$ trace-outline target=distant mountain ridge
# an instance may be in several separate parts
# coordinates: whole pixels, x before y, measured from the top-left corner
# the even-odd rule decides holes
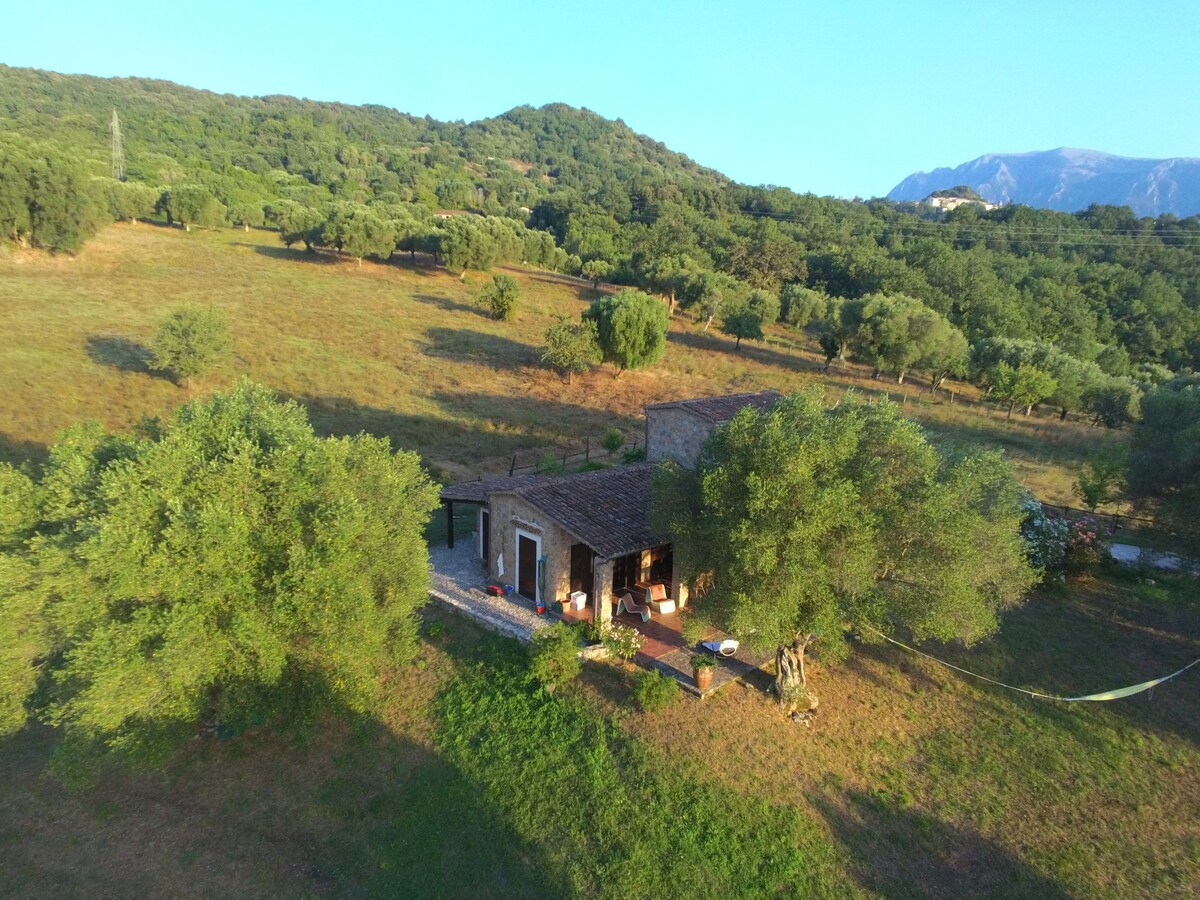
[[[1129,205],[1138,216],[1157,216],[1168,212],[1183,217],[1200,214],[1200,158],[1144,159],[1118,156],[1085,149],[1059,148],[1055,150],[1008,154],[988,154],[954,168],[941,168],[908,176],[886,195],[893,201],[920,201],[935,191],[966,184],[992,203],[1015,203],[1073,213],[1094,204]]]

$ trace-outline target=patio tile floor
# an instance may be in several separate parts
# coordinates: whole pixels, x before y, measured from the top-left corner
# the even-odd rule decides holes
[[[514,595],[494,597],[484,591],[487,579],[480,560],[475,557],[474,543],[468,535],[452,550],[443,546],[429,548],[433,582],[431,597],[474,619],[484,626],[527,642],[534,632],[558,620],[570,623],[591,621],[592,609],[559,611],[556,603],[545,615],[537,615],[533,602]],[[676,679],[685,690],[703,698],[724,686],[761,668],[774,660],[771,653],[753,653],[743,647],[732,657],[718,656],[711,687],[702,693],[694,686],[690,659],[695,652],[707,652],[697,644],[686,644],[682,634],[685,611],[668,615],[654,615],[648,623],[629,613],[614,616],[614,621],[633,628],[643,636],[643,644],[634,661],[645,668],[655,668]],[[728,636],[710,628],[702,640],[721,640]]]

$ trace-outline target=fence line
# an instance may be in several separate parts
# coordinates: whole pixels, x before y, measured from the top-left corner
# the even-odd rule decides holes
[[[615,451],[611,451],[603,449],[593,451],[590,446],[590,437],[585,437],[584,449],[575,451],[568,451],[560,457],[555,453],[543,451],[536,461],[528,464],[517,465],[519,454],[514,452],[510,463],[509,470],[509,476],[528,470],[537,470],[549,458],[561,463],[566,468],[574,463],[591,461],[593,457],[611,458],[615,453],[624,452],[635,453],[639,447],[640,439],[635,438],[631,444],[622,447]]]
[[[1140,526],[1150,526],[1155,524],[1154,520],[1149,518],[1130,515],[1103,513],[1082,509],[1060,504],[1053,504],[1039,501],[1043,509],[1048,516],[1067,519],[1089,518],[1097,520],[1103,524],[1105,523],[1109,533],[1114,533],[1123,527],[1122,523],[1136,523]]]
[[[513,452],[508,468],[509,476],[539,469],[550,459],[566,468],[572,465],[603,459],[608,461],[618,454],[635,453],[641,446],[641,439],[637,438],[614,451],[607,450],[602,447],[593,450],[590,437],[585,437],[582,449],[568,450],[560,453],[561,447],[553,451],[548,449]],[[480,481],[489,476],[479,474],[473,480]],[[523,458],[533,458],[532,462],[518,462]]]

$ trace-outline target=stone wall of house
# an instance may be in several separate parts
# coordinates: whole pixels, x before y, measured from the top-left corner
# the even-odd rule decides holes
[[[645,443],[648,461],[657,461],[670,458],[686,466],[692,467],[703,442],[708,436],[713,426],[703,418],[679,407],[646,410]]]
[[[501,583],[517,585],[517,542],[516,533],[518,528],[540,539],[542,556],[546,558],[544,599],[548,604],[569,594],[570,548],[576,541],[571,535],[538,510],[517,496],[500,494],[491,496],[489,521],[490,539],[488,566],[489,575]],[[502,553],[504,562],[504,574],[498,572],[498,559]]]

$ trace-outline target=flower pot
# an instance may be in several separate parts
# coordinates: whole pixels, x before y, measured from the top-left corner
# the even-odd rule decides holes
[[[712,667],[695,667],[693,670],[693,680],[698,690],[703,691],[707,690],[711,687],[713,678],[714,670]]]
[[[570,598],[565,598],[558,601],[561,607],[561,612],[565,615],[571,607],[571,602]]]

